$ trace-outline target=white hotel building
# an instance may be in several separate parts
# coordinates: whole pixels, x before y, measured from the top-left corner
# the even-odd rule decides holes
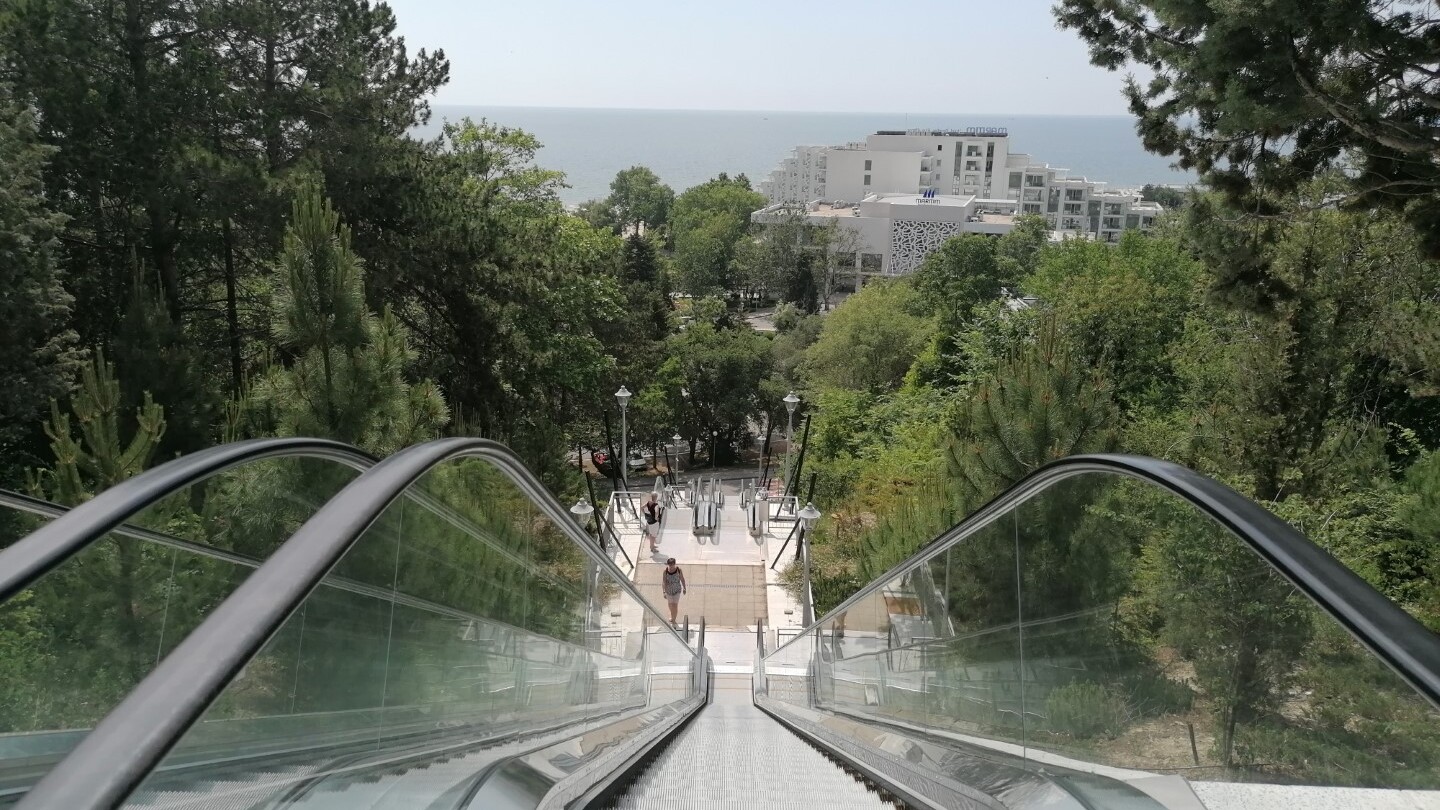
[[[837,216],[863,240],[861,268],[864,274],[898,275],[910,272],[946,238],[965,232],[1008,233],[1017,214],[1044,215],[1056,239],[1069,236],[1115,243],[1124,229],[1148,229],[1162,211],[1160,204],[1141,200],[1138,191],[1108,189],[1105,183],[1069,176],[1066,170],[1035,163],[1028,154],[1011,153],[1006,129],[974,128],[963,130],[879,131],[858,144],[798,147],[758,186],[772,204],[753,215],[756,222],[771,221],[803,205],[812,223],[820,226]]]

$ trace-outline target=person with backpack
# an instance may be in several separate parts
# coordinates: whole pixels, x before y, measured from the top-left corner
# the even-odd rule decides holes
[[[652,554],[658,553],[658,542],[664,508],[658,501],[657,493],[651,492],[647,500],[642,507],[642,512],[644,520],[644,533],[650,544],[650,550]]]
[[[688,590],[683,570],[677,565],[675,558],[669,557],[662,573],[662,587],[669,610],[672,626],[677,625],[677,615],[680,596]]]

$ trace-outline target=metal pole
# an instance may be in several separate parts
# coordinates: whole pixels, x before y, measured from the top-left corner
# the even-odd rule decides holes
[[[811,570],[809,552],[809,545],[806,529],[802,526],[800,530],[798,541],[803,563],[803,589],[802,622],[803,626],[808,627],[814,622],[813,607],[813,597],[811,577]]]
[[[767,427],[764,447],[762,450],[762,468],[760,486],[768,488],[768,476],[772,460],[771,455],[771,450],[773,431],[775,427],[774,422],[774,418],[767,412],[766,416],[767,422]]]
[[[795,495],[798,501],[800,478],[802,474],[807,451],[808,439],[812,418],[807,415],[802,432],[802,448],[796,461],[796,468],[792,477],[794,485],[792,489],[788,480],[786,486],[785,493]],[[797,502],[796,507],[800,507]]]
[[[628,492],[628,481],[627,424],[627,408],[625,404],[621,404],[621,410],[622,422],[621,431],[620,442],[619,477]]]
[[[764,461],[765,451],[763,446],[757,459],[757,477],[763,477],[764,471]],[[765,443],[768,444],[768,435]],[[757,434],[757,440],[759,437]]]
[[[785,459],[785,468],[784,472],[786,479],[787,489],[789,484],[789,480],[791,476],[790,469],[790,464],[792,456],[793,432],[793,411],[790,411],[787,416],[787,429],[786,433],[787,449]]]

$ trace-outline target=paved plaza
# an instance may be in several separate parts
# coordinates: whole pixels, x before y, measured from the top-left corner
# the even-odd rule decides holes
[[[617,510],[616,528],[626,553],[614,552],[614,559],[660,616],[669,616],[661,588],[661,574],[669,557],[674,557],[684,572],[689,586],[679,605],[679,617],[688,616],[694,631],[704,616],[708,631],[745,631],[753,647],[756,619],[762,619],[768,635],[767,647],[773,650],[777,633],[800,629],[802,614],[800,605],[779,582],[779,573],[795,558],[795,540],[791,536],[795,521],[772,521],[761,536],[751,535],[739,495],[741,481],[718,482],[725,495],[714,533],[697,535],[693,530],[694,507],[683,503],[667,508],[662,525],[658,553],[650,553],[639,522],[626,507]],[[608,612],[607,625],[618,630],[637,627],[642,619],[638,605],[616,604]],[[772,570],[771,565],[789,538],[784,560]],[[637,509],[644,496],[634,498]]]

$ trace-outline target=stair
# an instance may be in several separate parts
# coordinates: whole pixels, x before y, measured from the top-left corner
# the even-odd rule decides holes
[[[850,775],[802,739],[752,705],[748,675],[743,677],[744,688],[725,688],[721,678],[717,678],[715,699],[679,734],[625,792],[608,806],[621,810],[717,810],[738,808],[799,809],[823,806],[828,810],[896,807],[867,784]]]

